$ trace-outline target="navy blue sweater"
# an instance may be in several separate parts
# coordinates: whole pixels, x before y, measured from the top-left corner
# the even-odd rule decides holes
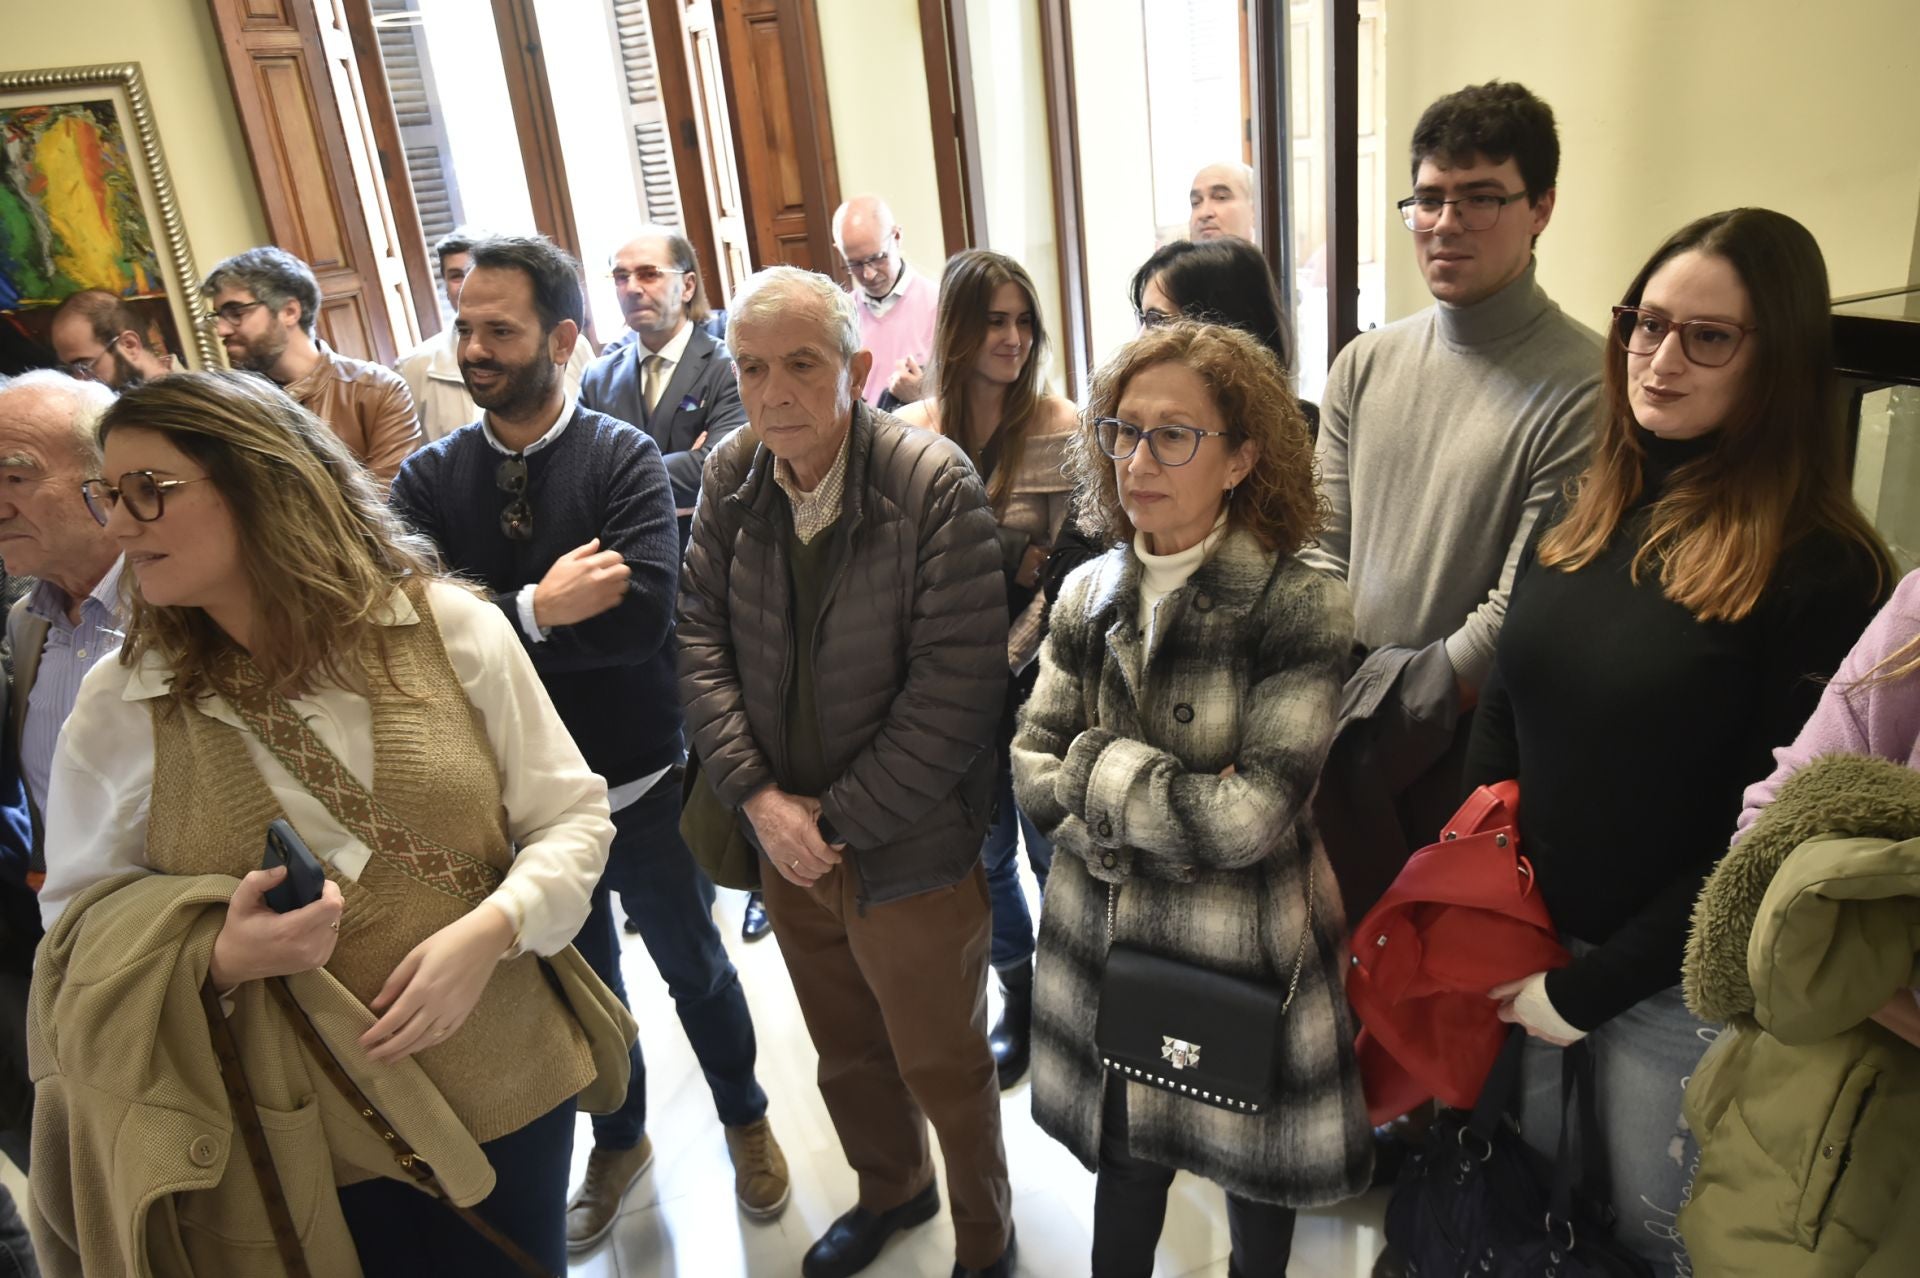
[[[678,762],[681,748],[681,718],[672,641],[678,581],[678,541],[671,484],[657,446],[649,436],[624,422],[580,407],[558,439],[526,457],[533,538],[512,542],[501,531],[500,514],[511,499],[494,481],[504,456],[488,442],[478,422],[464,427],[409,456],[393,484],[391,502],[400,518],[436,543],[449,568],[488,590],[520,636],[561,718],[591,767],[615,787]],[[623,556],[632,573],[625,598],[615,608],[575,625],[553,627],[544,643],[527,640],[516,599],[523,586],[538,582],[561,556],[595,538]]]

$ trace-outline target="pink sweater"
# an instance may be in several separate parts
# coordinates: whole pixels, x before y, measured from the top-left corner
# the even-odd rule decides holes
[[[1735,838],[1746,831],[1793,773],[1820,756],[1835,754],[1853,754],[1879,757],[1920,769],[1920,672],[1864,688],[1856,686],[1886,658],[1920,635],[1920,571],[1908,574],[1845,659],[1793,744],[1775,749],[1776,767],[1769,777],[1747,788]]]
[[[937,309],[937,286],[907,266],[907,280],[884,317],[876,318],[862,298],[855,298],[862,347],[873,354],[872,367],[862,396],[868,404],[876,404],[892,379],[897,361],[908,356],[924,366],[931,356]]]

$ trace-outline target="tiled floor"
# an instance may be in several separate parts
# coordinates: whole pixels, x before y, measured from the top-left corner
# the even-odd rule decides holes
[[[759,1076],[770,1097],[770,1114],[793,1171],[794,1199],[778,1221],[759,1225],[735,1208],[730,1164],[708,1091],[666,991],[637,937],[625,937],[625,974],[648,1063],[649,1129],[657,1151],[655,1164],[631,1192],[609,1241],[571,1266],[572,1275],[600,1278],[730,1278],[798,1275],[801,1257],[815,1236],[854,1201],[854,1184],[813,1081],[816,1061],[774,938],[742,945],[737,934],[744,895],[725,891],[715,913],[742,976],[760,1041]],[[1020,1248],[1019,1273],[1037,1278],[1085,1278],[1090,1247],[1093,1177],[1032,1123],[1025,1084],[1004,1096],[1003,1114]],[[1384,1196],[1377,1192],[1338,1209],[1302,1215],[1289,1274],[1296,1278],[1366,1278],[1379,1247]],[[1221,1194],[1215,1187],[1183,1175],[1174,1186],[1155,1271],[1166,1278],[1225,1278],[1229,1245]],[[952,1229],[944,1213],[934,1221],[895,1239],[868,1273],[878,1278],[947,1278],[952,1264]],[[575,1150],[575,1179],[581,1175],[592,1137],[584,1117]]]

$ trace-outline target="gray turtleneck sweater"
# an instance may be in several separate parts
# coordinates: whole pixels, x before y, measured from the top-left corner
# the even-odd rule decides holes
[[[1532,524],[1585,462],[1600,396],[1602,357],[1598,335],[1564,314],[1538,287],[1533,266],[1494,296],[1467,308],[1441,304],[1359,337],[1340,352],[1330,371],[1317,447],[1321,484],[1331,509],[1328,528],[1302,558],[1350,582],[1358,640],[1370,647],[1424,647],[1442,638],[1457,675],[1477,688],[1489,670],[1515,570]]]

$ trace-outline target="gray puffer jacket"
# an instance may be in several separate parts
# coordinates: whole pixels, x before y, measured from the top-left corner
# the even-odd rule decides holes
[[[995,737],[1006,681],[1007,604],[994,518],[981,483],[958,446],[861,404],[855,404],[841,517],[832,529],[825,602],[811,644],[819,729],[833,781],[821,798],[824,814],[851,847],[865,902],[878,904],[958,883],[976,864],[989,812]],[[746,428],[713,452],[705,468],[683,574],[678,625],[680,686],[689,736],[717,796],[731,810],[785,773],[786,707],[794,647],[788,555],[792,510],[773,476],[773,457]]]

